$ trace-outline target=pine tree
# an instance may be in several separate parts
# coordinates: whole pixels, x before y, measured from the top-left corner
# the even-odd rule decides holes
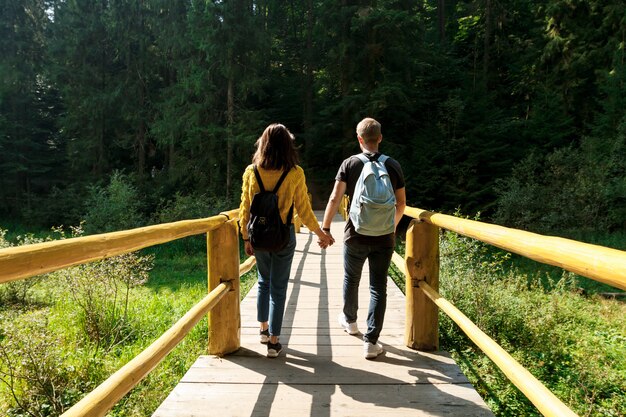
[[[114,165],[115,140],[116,136],[115,128],[120,122],[120,113],[116,98],[124,92],[115,90],[113,79],[113,47],[107,25],[111,11],[109,2],[104,0],[95,0],[85,1],[70,0],[56,2],[54,6],[54,22],[50,47],[53,60],[50,71],[53,79],[60,92],[64,108],[64,114],[59,123],[68,143],[68,156],[71,161],[72,172],[76,180],[91,178],[98,180],[104,178]]]
[[[46,30],[49,24],[46,1],[40,0],[1,0],[0,5],[0,88],[0,211],[14,214],[32,211],[34,203],[33,198],[48,191],[59,180],[60,166],[63,161],[56,161],[63,146],[56,132],[55,121],[58,109],[55,93],[44,73],[46,62]]]

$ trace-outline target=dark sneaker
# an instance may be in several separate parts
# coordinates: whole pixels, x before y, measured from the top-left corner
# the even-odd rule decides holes
[[[267,347],[268,348],[267,353],[267,357],[270,358],[276,358],[282,350],[282,345],[278,342],[275,344],[268,342]]]
[[[264,330],[260,331],[260,343],[265,344],[267,344],[269,341],[270,334],[269,333],[269,329]]]

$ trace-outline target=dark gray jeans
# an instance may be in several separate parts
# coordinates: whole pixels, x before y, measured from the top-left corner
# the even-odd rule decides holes
[[[348,323],[357,321],[358,299],[358,290],[363,267],[366,259],[368,260],[370,274],[370,300],[367,318],[367,331],[363,337],[364,341],[376,344],[383,326],[386,307],[387,287],[387,274],[393,252],[393,247],[380,247],[346,242],[344,246],[344,272],[343,295],[344,303],[343,312]]]

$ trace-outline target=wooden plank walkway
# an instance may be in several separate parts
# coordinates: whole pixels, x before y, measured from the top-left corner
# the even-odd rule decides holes
[[[364,360],[362,336],[350,336],[338,326],[337,317],[342,307],[342,251],[343,221],[338,215],[332,225],[333,235],[339,239],[329,250],[320,251],[316,236],[304,228],[297,236],[298,242],[293,263],[281,340],[285,348],[277,359],[265,358],[266,346],[259,343],[258,326],[256,319],[256,288],[252,289],[242,303],[241,350],[225,357],[201,356],[153,415],[154,417],[257,416],[301,416],[322,417],[355,416],[494,416],[446,351],[427,353],[412,350],[403,345],[405,297],[390,278],[388,288],[388,302],[384,328],[379,340],[386,352],[374,360]],[[367,264],[360,287],[359,330],[366,330],[365,319],[369,302]],[[321,220],[323,213],[316,213]]]

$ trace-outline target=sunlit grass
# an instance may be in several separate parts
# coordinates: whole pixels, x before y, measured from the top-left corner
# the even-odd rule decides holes
[[[86,339],[81,323],[83,314],[70,293],[75,291],[60,274],[50,274],[38,280],[23,301],[8,303],[0,297],[0,342],[16,354],[38,351],[44,358],[57,359],[61,362],[51,362],[49,371],[41,370],[56,377],[60,388],[66,387],[63,399],[67,408],[150,345],[208,293],[206,251],[203,238],[177,242],[144,250],[143,254],[154,255],[154,263],[147,282],[131,290],[128,308],[129,337],[125,340],[107,348],[97,348]],[[165,398],[200,355],[207,353],[208,337],[207,319],[203,318],[171,353],[134,389],[119,402],[109,414],[115,416],[149,416]],[[8,386],[0,381],[0,415],[22,415]],[[37,413],[47,413],[46,408],[55,416],[49,399],[39,398],[21,402]],[[241,277],[241,298],[245,296],[256,280],[256,268]],[[29,388],[23,384],[16,384],[13,389],[18,398],[26,398]],[[31,347],[11,348],[7,343],[15,345],[29,342]],[[3,337],[8,332],[15,337],[10,340]],[[45,340],[55,340],[54,345],[47,345]],[[0,371],[8,371],[7,367],[0,364]]]
[[[594,294],[616,289],[556,268],[518,257],[509,257],[505,252],[452,233],[444,233],[440,242],[441,254],[440,293],[450,301],[524,366],[561,400],[581,416],[626,416],[626,361],[626,304],[622,301],[608,300]],[[441,348],[450,351],[454,359],[497,416],[539,416],[540,414],[530,402],[444,313],[440,313]],[[404,276],[393,266],[389,275],[404,289]],[[624,247],[624,240],[614,239],[613,247]],[[403,253],[405,248],[400,243],[396,250]]]
[[[580,293],[581,278],[551,267],[548,272],[536,263],[509,256],[503,252],[452,234],[445,234],[441,241],[440,292],[509,352],[577,413],[589,416],[626,416],[626,400],[622,394],[626,389],[626,303],[593,296],[593,287],[584,295]],[[207,294],[206,250],[203,237],[165,245],[141,251],[155,256],[149,280],[131,291],[129,307],[129,339],[111,347],[97,349],[86,340],[81,325],[81,311],[69,293],[74,290],[54,273],[39,279],[22,302],[1,302],[0,307],[1,328],[0,342],[5,343],[15,334],[14,343],[29,343],[61,389],[65,387],[63,401],[70,406],[147,347]],[[448,350],[497,416],[538,415],[534,407],[445,315],[440,315],[441,348]],[[115,416],[150,415],[171,391],[198,356],[206,353],[208,337],[207,319],[205,317],[152,373],[124,398],[109,414]],[[0,414],[20,415],[12,395],[5,384],[0,383]],[[257,279],[254,269],[241,278],[242,299]],[[392,267],[390,276],[404,290],[404,276]],[[29,388],[21,385],[16,387],[16,395],[24,395]],[[44,398],[37,406],[49,406]],[[396,250],[404,252],[401,242]]]

